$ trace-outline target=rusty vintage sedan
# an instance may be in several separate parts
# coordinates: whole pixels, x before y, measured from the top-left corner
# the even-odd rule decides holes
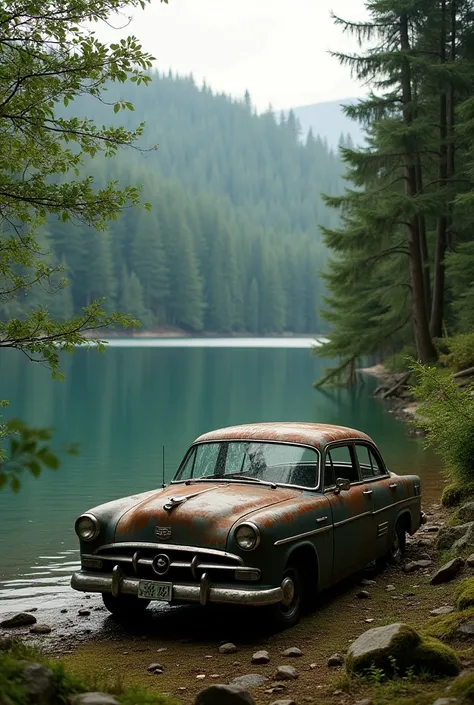
[[[224,428],[199,437],[188,450],[172,482],[164,488],[110,502],[90,510],[77,519],[75,529],[80,540],[81,569],[73,575],[71,585],[78,591],[101,592],[108,611],[124,617],[143,611],[152,600],[173,603],[222,603],[265,607],[277,627],[284,628],[296,623],[304,606],[320,592],[377,559],[386,558],[397,563],[403,555],[407,534],[414,534],[425,519],[421,509],[420,479],[414,475],[399,476],[389,472],[375,443],[363,432],[338,426],[308,423],[265,423]]]

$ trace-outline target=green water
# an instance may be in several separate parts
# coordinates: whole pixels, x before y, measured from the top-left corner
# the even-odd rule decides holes
[[[311,384],[329,363],[310,357],[308,341],[204,341],[148,341],[116,343],[104,354],[81,350],[64,359],[65,382],[53,382],[45,369],[26,360],[20,353],[5,351],[1,355],[2,398],[10,399],[8,415],[20,417],[33,424],[55,428],[55,446],[77,441],[81,450],[79,457],[64,456],[59,472],[46,471],[38,481],[26,476],[18,496],[8,490],[0,493],[0,611],[32,600],[52,600],[69,594],[68,579],[78,557],[73,524],[78,514],[99,503],[160,485],[162,446],[166,448],[166,478],[170,479],[187,447],[197,435],[212,428],[245,422],[283,420],[300,420],[344,424],[365,430],[377,441],[391,469],[400,473],[416,472],[422,476],[424,496],[439,492],[441,482],[437,460],[423,451],[420,440],[408,437],[406,430],[371,394],[375,383],[372,379],[356,390],[314,391]]]

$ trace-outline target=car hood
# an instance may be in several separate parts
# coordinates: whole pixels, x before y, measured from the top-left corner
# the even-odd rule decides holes
[[[115,542],[162,542],[180,545],[194,545],[225,550],[229,532],[233,525],[251,513],[294,498],[301,495],[301,490],[250,484],[217,482],[199,484],[170,486],[151,495],[122,514],[116,525]]]

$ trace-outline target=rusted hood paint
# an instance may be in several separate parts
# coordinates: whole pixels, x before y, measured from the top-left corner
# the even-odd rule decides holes
[[[123,514],[116,525],[115,541],[145,542],[159,541],[156,531],[157,527],[168,527],[171,531],[170,544],[194,545],[225,550],[229,532],[233,525],[247,515],[301,496],[301,490],[280,487],[273,489],[267,486],[220,482],[184,485],[173,485],[155,493]],[[165,505],[172,503],[173,498],[177,502],[172,509],[166,510]],[[178,504],[181,499],[185,499],[184,503]]]

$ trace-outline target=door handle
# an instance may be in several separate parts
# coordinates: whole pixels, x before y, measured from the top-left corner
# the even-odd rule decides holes
[[[393,483],[389,485],[389,488],[393,490],[394,489],[396,489],[398,485],[398,483]]]
[[[317,523],[322,523],[327,521],[328,519],[328,517],[326,516],[322,517],[317,519]]]
[[[362,494],[366,496],[371,496],[373,494],[373,490],[364,490]]]

